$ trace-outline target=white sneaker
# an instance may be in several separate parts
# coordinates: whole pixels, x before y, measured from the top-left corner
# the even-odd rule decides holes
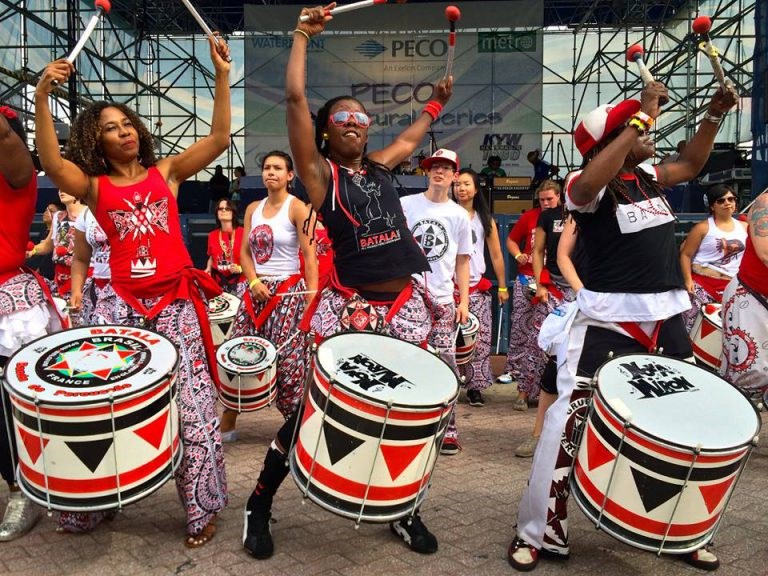
[[[2,523],[0,523],[0,541],[11,541],[25,534],[34,527],[42,514],[43,509],[31,501],[20,491],[9,492],[9,499]]]
[[[500,384],[510,384],[514,381],[512,376],[508,373],[503,373],[497,377],[496,381]]]

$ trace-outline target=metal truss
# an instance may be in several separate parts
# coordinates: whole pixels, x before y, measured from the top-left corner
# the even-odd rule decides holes
[[[615,100],[618,95],[633,95],[641,89],[641,81],[634,66],[626,66],[625,50],[631,43],[642,42],[652,74],[669,86],[671,101],[656,130],[658,152],[672,151],[676,142],[693,134],[702,111],[714,89],[708,62],[698,53],[689,28],[701,5],[706,5],[714,24],[711,34],[723,57],[723,65],[743,97],[751,97],[754,50],[754,27],[746,24],[754,18],[755,0],[544,0],[543,40],[566,37],[572,54],[567,68],[552,69],[543,61],[545,98],[549,88],[570,93],[570,116],[554,117],[544,111],[542,144],[546,157],[562,167],[572,168],[580,160],[570,136],[579,118],[593,106]],[[209,131],[210,122],[206,102],[212,98],[214,78],[199,28],[179,0],[112,0],[112,10],[100,34],[95,34],[77,62],[82,74],[54,94],[52,109],[58,121],[68,123],[86,102],[103,99],[126,102],[148,120],[162,155],[178,152]],[[15,33],[5,40],[4,52],[14,57],[0,57],[0,101],[21,111],[31,129],[34,114],[33,93],[39,72],[48,60],[65,54],[84,27],[91,12],[79,13],[77,0],[0,0],[0,31],[5,23]],[[244,44],[243,0],[199,0],[194,3],[211,26],[230,34],[230,45]],[[720,137],[738,144],[749,142],[749,119],[742,119],[739,112],[732,114]],[[222,163],[230,168],[243,164],[245,122],[234,123],[233,146]],[[244,95],[244,77],[234,77],[233,94]],[[261,0],[262,4],[306,4],[298,0]],[[48,39],[44,44],[31,44],[32,30]]]

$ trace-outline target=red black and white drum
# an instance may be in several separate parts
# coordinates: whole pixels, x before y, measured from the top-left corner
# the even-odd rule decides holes
[[[572,492],[579,506],[597,526],[622,541],[642,549],[667,553],[686,553],[699,548],[711,540],[759,432],[762,421],[750,401],[735,388],[712,372],[684,361],[655,355],[632,354],[615,357],[602,365],[596,375],[597,384],[571,477]]]
[[[210,300],[208,306],[209,318],[214,346],[217,346],[227,340],[230,330],[240,304],[240,299],[231,294],[225,292]]]
[[[272,404],[277,393],[276,381],[277,373],[276,365],[277,351],[272,342],[257,336],[244,336],[228,340],[219,346],[216,356],[222,383],[219,393],[220,402],[227,408],[241,412],[256,411]]]
[[[719,369],[721,362],[720,358],[722,351],[722,320],[721,313],[722,305],[718,303],[710,303],[703,305],[692,327],[690,336],[694,355],[697,361],[715,370]]]
[[[6,368],[4,385],[9,394],[18,449],[18,480],[22,490],[34,501],[55,510],[90,511],[117,508],[151,494],[170,478],[181,456],[175,389],[178,354],[169,340],[149,330],[117,326],[92,326],[58,332],[33,341],[11,357]]]
[[[457,365],[462,365],[470,362],[474,354],[478,336],[480,325],[478,318],[473,314],[469,312],[466,324],[460,324],[456,341],[456,354],[455,356]]]
[[[319,345],[314,358],[313,379],[306,397],[301,425],[290,456],[290,466],[293,477],[305,496],[332,512],[358,521],[387,522],[407,515],[424,500],[442,439],[458,394],[458,381],[452,369],[436,356],[419,347],[391,337],[370,333],[342,333],[330,337]]]

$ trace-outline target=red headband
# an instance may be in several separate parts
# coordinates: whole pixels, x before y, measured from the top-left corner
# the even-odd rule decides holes
[[[6,106],[0,106],[0,114],[1,114],[5,117],[10,120],[17,119],[18,117],[15,111],[10,108]]]

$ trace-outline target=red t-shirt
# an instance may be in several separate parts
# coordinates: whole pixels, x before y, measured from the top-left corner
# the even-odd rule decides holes
[[[0,177],[0,206],[6,216],[0,229],[0,274],[5,275],[18,273],[18,268],[24,265],[29,233],[34,215],[37,195],[37,178],[35,172],[27,185],[20,189],[14,189],[6,182],[4,178]]]
[[[540,207],[528,210],[522,214],[509,233],[508,238],[517,243],[523,253],[529,256],[529,262],[524,265],[518,265],[518,273],[533,277],[533,269],[532,262],[530,261],[533,248],[535,234],[535,230],[541,211]]]
[[[177,202],[164,179],[155,167],[150,167],[144,180],[136,183],[123,186],[114,185],[107,176],[99,176],[99,192],[95,216],[108,238],[111,247],[110,262],[113,284],[138,298],[148,298],[163,295],[177,285],[182,269],[192,267],[192,262],[182,238]]]
[[[231,264],[240,265],[240,251],[243,234],[243,227],[237,227],[234,232],[234,240],[230,232],[224,232],[217,228],[209,233],[208,240],[207,254],[212,260],[213,267],[225,274],[231,274],[227,268]]]
[[[763,263],[757,255],[750,237],[748,235],[744,254],[740,266],[738,274],[739,278],[748,286],[762,295],[768,296],[768,269]]]

